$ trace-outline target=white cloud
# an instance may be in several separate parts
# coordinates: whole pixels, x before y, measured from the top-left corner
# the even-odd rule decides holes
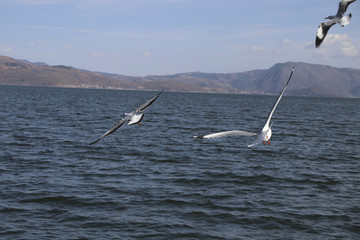
[[[75,49],[75,46],[71,45],[65,45],[64,48],[67,49],[71,49],[69,50],[74,49]]]
[[[29,44],[26,44],[26,46],[31,47],[44,47],[44,44],[31,43],[27,43]]]
[[[306,41],[305,48],[306,49],[311,49],[311,50],[315,48],[315,44],[314,41],[308,41],[307,43]]]
[[[9,47],[2,50],[5,51],[3,52],[9,53],[13,51],[13,49]]]
[[[119,57],[118,54],[114,53],[97,52],[96,52],[93,52],[89,54],[94,58],[98,58],[113,59],[117,59]]]
[[[283,40],[282,43],[284,45],[293,43],[293,41],[291,39],[287,38]]]
[[[103,56],[101,53],[97,52],[92,52],[91,55],[93,57],[98,58]]]
[[[333,57],[337,56],[348,57],[360,57],[360,51],[358,46],[352,40],[347,34],[343,35],[339,34],[328,34],[320,48],[318,50],[318,54],[322,55],[325,57]]]
[[[263,52],[265,50],[264,47],[260,46],[252,46],[250,47],[251,51],[258,52]]]
[[[345,56],[352,57],[356,57],[360,56],[359,51],[359,50],[356,46],[351,43],[349,44],[344,44],[341,51],[342,51],[342,52]]]

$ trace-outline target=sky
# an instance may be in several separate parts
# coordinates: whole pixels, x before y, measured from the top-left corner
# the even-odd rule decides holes
[[[43,62],[50,65],[65,65],[88,70],[132,76],[165,75],[188,72],[231,73],[270,68],[275,64],[289,61],[302,62],[360,69],[360,0],[349,5],[347,13],[352,13],[351,24],[342,28],[339,24],[332,27],[321,47],[316,49],[314,44],[317,28],[325,17],[336,14],[339,0],[262,0],[250,1],[228,0],[0,0],[0,54],[18,59],[25,59],[32,62]]]

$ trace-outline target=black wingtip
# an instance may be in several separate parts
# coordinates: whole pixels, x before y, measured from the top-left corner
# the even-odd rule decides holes
[[[156,95],[155,99],[156,99],[161,95],[164,90],[164,88]]]
[[[193,136],[194,139],[204,139],[204,136]]]
[[[98,139],[95,141],[90,143],[89,145],[92,145],[96,143],[101,140],[101,139],[102,138]]]

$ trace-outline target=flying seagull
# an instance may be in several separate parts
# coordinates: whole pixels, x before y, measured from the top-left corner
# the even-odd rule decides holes
[[[248,145],[248,147],[252,147],[261,143],[262,142],[265,146],[266,144],[270,145],[270,139],[272,135],[272,131],[271,128],[270,123],[272,116],[286,89],[290,81],[294,71],[295,67],[293,67],[287,82],[279,95],[277,100],[273,106],[268,116],[264,126],[260,132],[258,133],[251,132],[238,130],[227,131],[216,133],[211,134],[203,136],[195,136],[195,138],[207,139],[212,138],[216,138],[232,136],[257,136],[255,140],[252,144]]]
[[[347,10],[348,6],[352,3],[356,1],[357,0],[342,0],[339,4],[338,11],[336,15],[334,16],[330,16],[324,19],[329,19],[329,21],[321,23],[318,29],[316,37],[316,41],[315,44],[316,48],[320,47],[321,44],[325,38],[329,30],[334,24],[339,23],[342,27],[347,25],[350,24],[350,20],[352,16],[352,14],[351,13],[346,16],[344,15]]]
[[[101,140],[103,138],[113,133],[119,128],[127,121],[129,121],[127,125],[132,125],[136,124],[140,125],[141,122],[144,116],[144,113],[140,113],[142,112],[150,106],[160,95],[163,91],[165,89],[162,89],[157,95],[149,100],[139,107],[133,111],[129,113],[125,113],[123,118],[119,121],[111,128],[99,138],[95,141],[89,144],[90,145],[94,144]]]

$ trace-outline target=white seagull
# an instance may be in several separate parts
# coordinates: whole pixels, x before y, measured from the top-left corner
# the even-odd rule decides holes
[[[261,131],[258,133],[251,132],[238,130],[227,131],[216,133],[211,134],[203,136],[195,136],[195,138],[207,139],[212,138],[216,138],[232,136],[257,136],[255,141],[247,147],[252,147],[261,143],[270,145],[270,139],[272,135],[272,132],[270,124],[271,119],[274,112],[284,93],[286,88],[288,85],[290,81],[294,71],[295,66],[294,68],[293,66],[291,73],[287,82],[281,92],[277,100],[273,106],[268,116],[265,124]]]
[[[128,125],[132,125],[136,124],[140,125],[141,122],[144,116],[144,113],[139,113],[142,112],[150,106],[160,95],[163,91],[165,89],[162,89],[156,96],[146,102],[135,110],[129,113],[125,113],[123,118],[119,121],[111,128],[108,131],[95,141],[89,144],[90,145],[94,144],[101,140],[103,138],[113,133],[119,128],[127,121],[129,121]]]
[[[351,13],[346,16],[344,16],[344,15],[347,10],[348,6],[352,3],[356,1],[357,0],[342,0],[339,4],[338,11],[336,15],[334,16],[330,16],[324,19],[329,19],[329,21],[321,23],[318,29],[316,37],[316,41],[315,44],[316,48],[320,47],[321,44],[325,38],[329,30],[334,24],[339,23],[342,27],[347,25],[350,24],[350,20],[352,16],[352,14]]]

